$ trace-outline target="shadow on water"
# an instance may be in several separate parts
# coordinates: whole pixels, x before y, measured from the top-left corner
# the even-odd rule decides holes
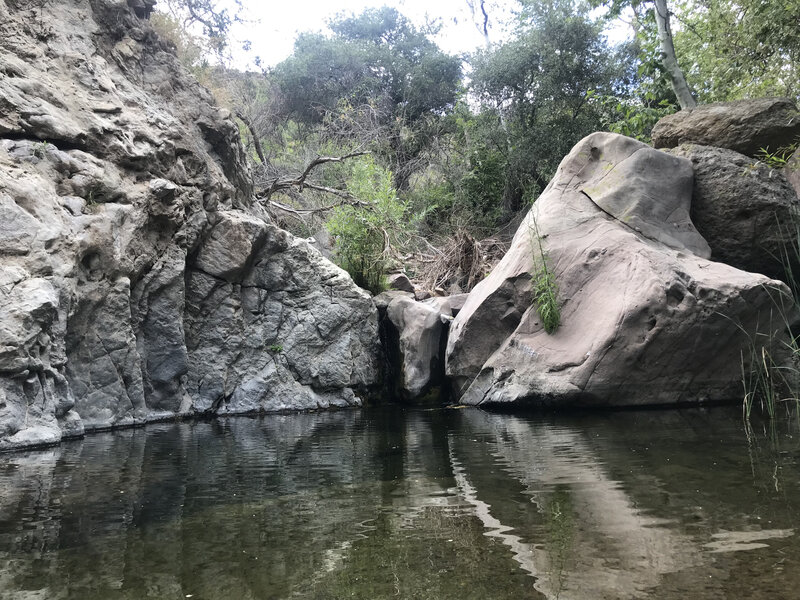
[[[536,417],[491,414],[476,410],[405,410],[395,408],[156,425],[143,429],[100,434],[42,451],[0,455],[0,599],[165,599],[392,598],[459,599],[794,598],[800,576],[796,505],[800,482],[797,420],[781,423],[774,436],[746,435],[738,410],[726,408]]]

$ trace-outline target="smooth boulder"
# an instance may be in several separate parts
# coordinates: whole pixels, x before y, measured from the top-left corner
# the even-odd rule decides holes
[[[391,301],[387,309],[387,317],[393,329],[393,334],[390,338],[393,347],[387,353],[394,364],[394,393],[404,400],[414,400],[423,396],[442,383],[444,362],[443,343],[446,333],[446,324],[438,307],[401,296]]]
[[[725,148],[753,157],[763,149],[773,152],[796,141],[800,133],[800,114],[794,102],[788,98],[759,98],[761,99],[706,104],[690,109],[686,109],[660,119],[651,132],[654,148],[672,148],[684,143],[688,143]]]
[[[389,375],[391,394],[405,401],[417,401],[423,398],[440,398],[441,387],[444,383],[444,353],[449,327],[454,317],[463,306],[468,294],[461,294],[443,297],[435,297],[420,301],[399,292],[385,292],[375,298],[381,304],[385,298],[389,300],[385,309],[384,346],[391,368]]]
[[[692,163],[617,134],[595,133],[580,141],[562,162],[557,173],[524,220],[502,262],[471,293],[452,325],[446,351],[446,369],[463,404],[573,405],[612,406],[687,403],[734,399],[741,396],[741,358],[749,356],[750,341],[758,333],[780,345],[784,324],[776,315],[783,309],[789,319],[794,319],[788,289],[780,282],[709,260],[709,248],[689,220],[691,193]],[[539,238],[558,285],[561,324],[553,334],[546,333],[532,301],[532,277]]]

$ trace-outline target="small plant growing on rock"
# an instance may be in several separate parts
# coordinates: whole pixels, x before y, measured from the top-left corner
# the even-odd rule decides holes
[[[533,293],[533,301],[546,333],[551,334],[559,327],[561,318],[560,308],[558,302],[558,288],[554,273],[548,265],[548,260],[542,244],[542,237],[539,232],[536,217],[532,214],[532,224],[529,230],[531,242],[531,248],[534,264],[534,270],[532,275]]]
[[[789,145],[780,147],[775,152],[770,152],[768,148],[761,148],[756,155],[756,158],[760,161],[766,164],[773,169],[783,169],[800,144],[800,139]]]
[[[283,352],[283,346],[279,344],[273,344],[268,347],[269,351],[274,354],[278,354]]]
[[[35,144],[33,149],[33,153],[36,158],[42,159],[46,156],[49,145],[47,141],[42,141]]]

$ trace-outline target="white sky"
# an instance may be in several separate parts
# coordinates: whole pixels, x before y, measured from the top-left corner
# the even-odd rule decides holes
[[[442,28],[435,41],[441,49],[450,54],[466,53],[483,46],[484,40],[476,26],[466,0],[243,0],[247,13],[248,23],[235,25],[231,33],[235,41],[231,46],[235,66],[239,68],[254,68],[253,59],[257,56],[261,58],[263,66],[273,66],[288,57],[293,49],[294,39],[300,31],[326,31],[326,21],[340,13],[359,14],[367,7],[392,6],[417,25],[423,25],[427,18],[439,20]],[[517,3],[510,0],[493,0],[490,4],[490,38],[492,42],[501,42],[505,37],[502,24],[510,17]],[[612,41],[620,41],[628,36],[628,29],[621,25],[607,33]],[[242,52],[241,45],[242,40],[249,40],[252,46],[249,53]]]
[[[259,0],[243,0],[251,23],[235,26],[232,33],[236,40],[248,40],[253,44],[249,57],[234,47],[234,61],[240,68],[252,63],[252,57],[261,56],[263,66],[275,65],[291,54],[296,33],[307,31],[326,31],[326,22],[338,13],[359,14],[366,8],[390,5],[418,25],[424,24],[426,17],[441,20],[442,30],[434,41],[447,53],[454,54],[471,51],[483,44],[483,39],[472,20],[466,0]],[[499,41],[500,32],[496,29],[489,34]],[[508,7],[515,6],[514,2],[507,2]]]

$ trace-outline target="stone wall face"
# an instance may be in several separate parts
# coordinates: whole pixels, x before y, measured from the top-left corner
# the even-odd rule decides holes
[[[0,0],[0,449],[51,442],[95,428],[134,424],[181,414],[309,409],[359,404],[359,395],[377,381],[377,314],[370,297],[308,244],[277,228],[253,200],[250,179],[237,128],[228,111],[217,108],[210,94],[182,69],[166,44],[122,0],[77,0],[35,3]]]

